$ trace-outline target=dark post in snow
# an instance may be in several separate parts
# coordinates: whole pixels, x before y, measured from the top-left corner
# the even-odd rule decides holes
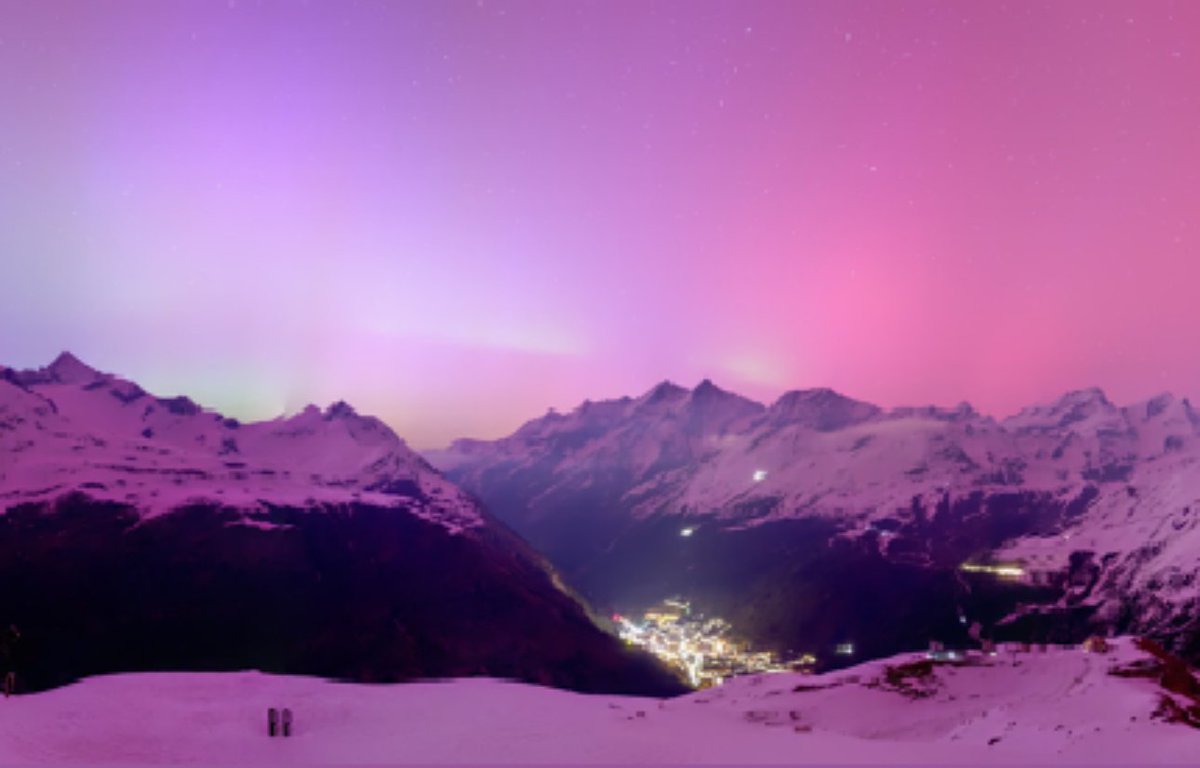
[[[284,708],[282,711],[282,733],[284,737],[290,737],[292,729],[292,711],[288,708]]]
[[[21,635],[19,631],[15,625],[11,625],[0,633],[0,667],[4,672],[3,689],[4,697],[7,698],[14,694],[16,689],[17,645]]]
[[[277,709],[272,707],[268,711],[268,734],[271,738],[277,735],[278,725],[278,713]]]

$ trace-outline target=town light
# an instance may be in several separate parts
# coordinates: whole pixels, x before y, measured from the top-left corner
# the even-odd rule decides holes
[[[960,569],[966,572],[979,573],[986,573],[1006,578],[1019,578],[1025,575],[1025,569],[1018,565],[1008,564],[1009,565],[1001,564],[996,565],[984,564],[965,563],[960,566]]]
[[[646,649],[685,675],[690,685],[699,688],[719,684],[733,676],[794,670],[799,665],[816,661],[809,653],[797,659],[785,659],[772,652],[753,649],[749,644],[733,639],[731,624],[718,617],[707,617],[692,612],[690,602],[680,599],[669,599],[643,612],[640,619],[623,618],[618,633],[626,643]]]
[[[761,482],[766,479],[768,474],[766,470],[759,469],[755,470],[752,477],[754,482]]]

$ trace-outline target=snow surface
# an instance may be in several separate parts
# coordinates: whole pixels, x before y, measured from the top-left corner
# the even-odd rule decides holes
[[[270,505],[309,508],[358,502],[401,509],[459,532],[483,523],[476,503],[431,467],[378,419],[359,415],[343,402],[322,410],[311,405],[295,416],[244,425],[181,398],[165,399],[152,396],[130,382],[93,370],[65,352],[49,367],[34,371],[0,370],[0,513],[17,504],[52,501],[77,490],[94,499],[131,505],[147,518],[191,504],[211,504],[243,511],[245,524],[269,528],[270,524],[254,517]]]
[[[914,699],[886,687],[883,668],[921,657],[898,657],[820,676],[781,674],[736,679],[720,687],[670,700],[585,695],[488,679],[379,686],[340,684],[311,678],[270,676],[255,672],[198,674],[129,674],[94,678],[57,690],[0,701],[0,764],[99,764],[466,763],[959,763],[963,764],[1066,763],[1177,763],[1194,761],[1200,753],[1200,730],[1151,718],[1162,694],[1154,680],[1107,675],[1109,668],[1142,655],[1123,639],[1112,654],[1097,655],[1070,648],[1028,653],[1005,650],[972,666],[937,665],[934,678],[922,685],[931,695]],[[295,734],[287,739],[266,736],[266,708],[287,706],[295,712]]]

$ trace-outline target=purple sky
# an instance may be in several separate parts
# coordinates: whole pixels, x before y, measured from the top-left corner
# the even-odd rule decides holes
[[[240,417],[262,417],[341,397],[387,420],[416,447],[437,446],[456,436],[496,437],[548,408],[644,390],[665,377],[690,386],[702,378],[764,400],[793,387],[828,386],[883,405],[969,402],[997,416],[1073,388],[1099,385],[1120,402],[1167,391],[1200,396],[1200,2],[1162,2],[588,2],[23,2],[0,0],[0,363],[41,366],[63,348],[162,393],[183,393]]]

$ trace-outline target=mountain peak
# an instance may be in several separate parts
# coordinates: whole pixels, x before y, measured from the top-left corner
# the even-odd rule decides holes
[[[961,401],[951,408],[931,406],[917,410],[927,412],[931,417],[947,421],[959,422],[968,421],[981,418],[981,414],[968,401]]]
[[[652,404],[674,399],[689,392],[684,388],[668,380],[664,380],[655,386],[641,398],[646,404]]]
[[[799,402],[833,403],[838,402],[856,402],[828,387],[816,387],[805,389],[791,390],[780,396],[776,403]]]
[[[339,400],[328,407],[323,415],[328,420],[352,418],[358,415],[354,408],[344,400]]]
[[[1190,402],[1185,398],[1180,398],[1169,392],[1162,392],[1146,400],[1132,405],[1125,409],[1143,420],[1171,419],[1182,419],[1194,425],[1199,422]]]
[[[697,400],[727,398],[744,399],[739,395],[716,386],[710,379],[705,378],[692,390],[690,396],[693,401]]]
[[[1049,404],[1032,406],[1026,408],[1014,416],[1005,419],[1004,424],[1010,428],[1039,430],[1052,429],[1060,429],[1115,413],[1119,411],[1108,399],[1102,389],[1097,386],[1068,392]]]
[[[1112,405],[1101,388],[1097,387],[1090,387],[1068,392],[1059,398],[1054,405],[1059,406],[1072,406],[1085,404]]]
[[[1177,402],[1176,398],[1170,392],[1162,392],[1147,400],[1134,406],[1147,419],[1154,418],[1161,415]]]
[[[798,423],[820,431],[831,431],[865,421],[880,413],[881,409],[874,405],[847,397],[831,389],[825,387],[802,390],[794,390],[784,393],[769,409],[769,417],[774,424]]]
[[[73,384],[93,381],[100,376],[99,372],[84,363],[71,353],[63,350],[45,370],[54,380],[60,383],[68,383]]]

